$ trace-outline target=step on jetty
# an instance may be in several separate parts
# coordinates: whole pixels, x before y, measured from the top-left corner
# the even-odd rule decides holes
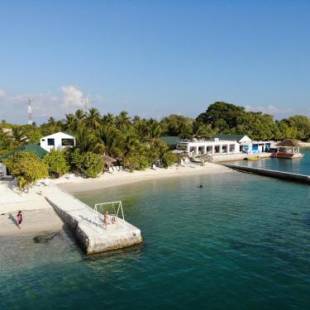
[[[310,185],[310,176],[296,173],[286,172],[275,170],[264,169],[260,168],[256,168],[238,165],[230,164],[225,164],[226,167],[239,171],[249,173],[265,176],[284,180],[288,181],[301,183],[308,184]]]
[[[143,242],[141,231],[136,227],[125,221],[121,204],[117,209],[117,214],[110,214],[109,217],[112,220],[107,224],[105,224],[104,215],[98,211],[98,206],[104,205],[108,203],[99,204],[93,209],[84,203],[69,194],[64,192],[54,185],[45,189],[41,193],[53,207],[62,220],[68,225],[74,234],[78,242],[87,255],[100,253],[132,246]]]

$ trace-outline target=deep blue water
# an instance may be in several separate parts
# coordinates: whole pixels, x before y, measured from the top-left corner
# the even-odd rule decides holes
[[[310,149],[308,148],[303,148],[305,149],[301,149],[301,151],[304,155],[304,157],[299,159],[275,159],[277,158],[254,161],[244,161],[238,162],[235,164],[240,164],[258,168],[262,168],[276,170],[291,172],[303,174],[308,175],[310,175]]]
[[[86,257],[80,252],[72,239],[64,233],[45,244],[34,244],[31,238],[15,239],[0,238],[0,309],[171,309],[310,309],[310,187],[262,177],[234,172],[230,174],[215,176],[199,176],[133,184],[129,186],[81,194],[77,196],[91,205],[97,202],[118,199],[123,199],[126,218],[142,230],[146,242],[142,246],[98,256]],[[197,186],[201,184],[205,185],[202,189]]]

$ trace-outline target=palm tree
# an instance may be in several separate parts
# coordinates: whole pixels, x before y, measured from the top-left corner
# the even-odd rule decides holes
[[[75,116],[78,121],[80,121],[84,120],[86,116],[85,112],[81,109],[79,109],[75,112]]]
[[[90,109],[88,114],[86,118],[86,123],[88,127],[94,129],[92,130],[97,130],[101,125],[101,117],[100,112],[95,108],[91,108],[93,109]]]

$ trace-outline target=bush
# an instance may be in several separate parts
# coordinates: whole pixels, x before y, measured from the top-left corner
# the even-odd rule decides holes
[[[80,153],[78,149],[77,149],[72,152],[71,157],[71,164],[74,169],[75,169],[81,174],[87,177],[91,177],[93,178],[97,176],[102,172],[104,167],[104,163],[102,155],[97,154],[90,152]]]
[[[176,163],[178,160],[178,159],[177,155],[173,153],[170,151],[167,152],[162,155],[162,156],[161,160],[164,167],[167,168],[172,165]]]
[[[124,160],[124,167],[129,170],[131,171],[136,170],[143,170],[149,167],[150,167],[150,162],[146,156],[145,155],[135,154],[129,154]]]
[[[52,150],[51,152],[44,157],[44,161],[46,165],[47,163],[49,175],[53,177],[57,177],[57,178],[65,174],[69,171],[69,166],[66,157],[65,153],[62,151],[56,150]]]
[[[17,183],[20,189],[24,189],[38,180],[44,178],[48,176],[48,168],[46,164],[42,161],[35,155],[31,153],[27,152],[20,152],[15,154],[6,160],[5,164],[12,175],[17,178]]]

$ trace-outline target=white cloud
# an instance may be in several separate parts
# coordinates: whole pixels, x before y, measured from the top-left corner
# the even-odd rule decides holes
[[[72,85],[67,85],[61,87],[59,92],[55,93],[48,92],[38,93],[16,94],[11,94],[0,88],[0,119],[5,119],[14,123],[25,123],[27,120],[27,103],[30,97],[31,98],[33,111],[33,120],[39,123],[52,116],[56,118],[62,118],[66,113],[73,112],[79,108],[84,108],[86,99],[82,90]]]
[[[263,113],[272,115],[276,117],[277,118],[282,118],[292,114],[293,110],[290,108],[280,108],[273,105],[269,105],[265,106],[261,105],[257,106],[249,106],[249,105],[245,107],[247,111],[257,112],[261,112]]]
[[[82,108],[84,105],[86,99],[84,96],[82,91],[78,88],[72,85],[68,85],[70,86],[62,86],[61,89],[63,93],[63,103],[65,108]]]
[[[0,98],[2,98],[6,96],[6,92],[2,89],[0,89]]]

